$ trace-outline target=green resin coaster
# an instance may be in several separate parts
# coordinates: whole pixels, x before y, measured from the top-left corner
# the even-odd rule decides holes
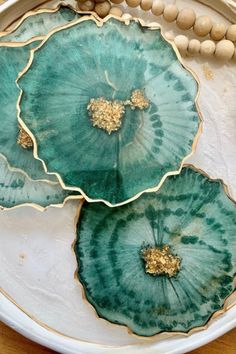
[[[147,28],[134,21],[128,22],[112,18],[100,23],[94,19],[82,18],[74,25],[69,25],[53,34],[34,53],[32,60],[19,79],[18,84],[21,90],[21,100],[19,110],[19,121],[35,141],[35,156],[44,161],[48,172],[57,174],[63,188],[80,191],[88,201],[101,200],[111,206],[122,204],[136,198],[145,191],[152,189],[157,190],[168,175],[177,173],[185,157],[191,153],[200,129],[200,122],[195,103],[198,87],[196,80],[181,64],[173,48],[162,36],[159,29]]]
[[[0,175],[0,203],[1,207],[8,208],[16,205],[28,203],[38,204],[41,206],[47,206],[51,204],[62,204],[64,198],[68,196],[60,186],[56,177],[45,173],[42,163],[33,158],[32,141],[29,137],[19,126],[16,107],[19,92],[15,82],[19,73],[25,66],[29,60],[30,50],[40,44],[40,41],[33,41],[30,45],[25,45],[21,43],[25,38],[27,30],[27,38],[30,42],[30,36],[45,36],[48,30],[62,23],[67,23],[78,16],[75,12],[72,17],[72,10],[62,7],[57,13],[42,13],[27,18],[17,30],[17,39],[20,43],[0,43],[0,74],[1,78],[0,89],[0,113],[1,117],[0,134],[0,149],[1,159],[0,163],[2,167]],[[8,34],[0,39],[13,40],[12,35]],[[34,183],[32,179],[42,181],[39,183]],[[12,167],[8,170],[8,164]],[[21,182],[15,184],[16,180]],[[52,16],[50,23],[49,20],[50,16]],[[13,170],[17,168],[17,173]],[[31,31],[28,31],[30,26]],[[11,186],[17,186],[16,188]]]
[[[101,203],[91,204],[85,202],[81,210],[77,226],[77,240],[74,248],[78,263],[78,277],[84,287],[87,299],[94,307],[99,316],[117,324],[127,325],[135,334],[142,336],[152,336],[162,331],[187,332],[195,327],[204,326],[214,313],[219,315],[226,300],[235,289],[236,257],[236,205],[227,195],[221,182],[209,180],[206,176],[189,167],[182,169],[181,175],[168,177],[164,185],[158,192],[145,194],[136,201],[118,208],[110,208]]]
[[[71,8],[67,6],[60,5],[55,9],[52,10],[48,9],[49,10],[42,9],[30,12],[25,15],[17,27],[9,32],[8,31],[0,33],[0,43],[26,43],[30,42],[35,39],[35,37],[43,39],[44,36],[48,34],[51,30],[68,23],[80,17],[81,16]]]

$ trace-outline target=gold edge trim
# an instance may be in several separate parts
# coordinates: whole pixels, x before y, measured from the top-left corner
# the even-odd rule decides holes
[[[168,332],[164,331],[159,333],[152,336],[146,337],[140,336],[134,333],[127,325],[114,323],[100,316],[95,307],[91,304],[87,298],[85,289],[79,279],[78,275],[79,269],[79,265],[77,260],[78,265],[74,273],[74,280],[78,283],[82,293],[82,299],[88,304],[90,308],[92,308],[93,312],[97,318],[104,321],[114,327],[126,328],[127,332],[131,335],[137,338],[142,339],[146,342],[151,340],[160,339],[170,338],[176,336],[188,337],[195,333],[208,329],[211,324],[212,324],[213,320],[217,318],[225,313],[236,305],[236,298],[231,304],[227,304],[236,296],[236,290],[233,291],[225,300],[222,308],[212,313],[210,317],[203,326],[199,326],[195,327],[188,331],[184,332],[178,331]],[[82,208],[85,199],[81,201],[81,202],[77,209],[77,222],[75,219],[75,233],[76,237],[71,246],[74,253],[75,258],[77,261],[75,246],[79,239],[79,236],[77,236],[77,226]],[[217,182],[221,182],[225,189],[227,187],[222,180],[210,178],[206,173],[201,170],[190,164],[186,164],[185,167],[189,167],[193,168],[196,172],[200,172],[207,177],[212,181]],[[227,195],[236,205],[236,201],[232,200],[228,193]],[[235,275],[234,280],[236,286],[236,277]]]
[[[135,18],[123,19],[109,14],[105,19],[98,19],[91,16],[85,16],[71,23],[59,27],[53,30],[47,35],[39,46],[30,51],[30,58],[28,63],[18,76],[16,80],[16,84],[20,92],[17,103],[17,115],[19,123],[32,139],[34,147],[33,148],[33,153],[34,157],[42,162],[45,172],[50,175],[55,175],[64,190],[78,191],[88,202],[102,202],[111,207],[118,207],[129,203],[140,197],[143,193],[150,192],[155,192],[160,189],[167,177],[173,175],[179,175],[186,160],[194,154],[200,136],[202,132],[203,120],[198,101],[200,93],[200,80],[195,72],[185,64],[175,44],[166,38],[160,25],[157,23],[146,24],[143,20]],[[179,61],[183,68],[192,74],[197,83],[197,93],[194,101],[199,118],[199,125],[197,133],[193,141],[191,152],[183,158],[178,170],[167,172],[161,179],[158,185],[152,188],[145,189],[126,201],[120,203],[114,204],[102,199],[93,199],[89,197],[78,187],[69,187],[65,185],[59,173],[53,172],[48,172],[46,164],[38,155],[38,149],[36,139],[33,134],[28,128],[21,117],[21,110],[20,106],[23,94],[23,90],[19,87],[18,82],[30,68],[33,62],[35,52],[39,50],[47,41],[52,35],[60,31],[74,26],[84,21],[90,20],[96,23],[98,27],[102,27],[111,17],[127,25],[132,21],[138,22],[143,27],[152,30],[159,30],[162,36],[172,47]]]

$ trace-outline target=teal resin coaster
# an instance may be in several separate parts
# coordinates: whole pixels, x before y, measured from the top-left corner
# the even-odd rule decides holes
[[[77,227],[77,240],[74,247],[78,263],[78,277],[84,287],[87,300],[93,305],[99,316],[113,323],[125,325],[134,333],[141,336],[152,336],[161,332],[187,332],[196,327],[204,326],[213,315],[220,314],[225,301],[235,291],[236,257],[236,205],[227,195],[221,182],[209,180],[206,176],[189,167],[185,167],[180,175],[169,177],[159,192],[145,194],[137,200],[127,205],[116,208],[109,208],[102,203],[90,204],[85,202],[81,209]]]
[[[127,22],[112,18],[102,22],[82,17],[76,24],[70,25],[52,34],[39,49],[35,50],[30,62],[17,82],[21,91],[19,110],[19,120],[38,146],[34,151],[35,156],[44,161],[48,172],[57,174],[63,188],[80,191],[89,202],[101,200],[111,206],[117,206],[136,198],[145,191],[159,188],[168,174],[178,173],[184,158],[193,151],[200,129],[200,121],[195,102],[198,86],[196,81],[190,72],[183,67],[178,58],[174,49],[162,36],[159,29],[147,28],[135,21]]]
[[[36,204],[41,207],[57,204],[62,205],[64,201],[70,194],[74,196],[79,194],[66,192],[62,189],[55,176],[51,176],[45,173],[42,163],[33,157],[32,142],[30,138],[19,127],[16,108],[18,96],[18,89],[15,82],[19,73],[26,65],[30,55],[30,50],[41,43],[39,40],[32,40],[36,37],[42,37],[46,35],[48,30],[69,22],[78,17],[78,14],[65,7],[61,7],[57,12],[50,13],[44,12],[27,17],[16,30],[1,37],[0,50],[0,74],[1,78],[0,89],[0,114],[2,118],[0,129],[0,163],[1,167],[0,186],[0,206],[3,208],[9,208],[23,204]],[[22,42],[27,39],[30,44],[26,45]],[[13,41],[17,39],[17,43]]]

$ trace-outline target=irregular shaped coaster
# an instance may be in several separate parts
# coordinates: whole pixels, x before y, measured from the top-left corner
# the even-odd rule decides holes
[[[47,206],[63,206],[67,199],[78,199],[78,194],[63,190],[59,183],[47,183],[43,181],[36,181],[29,178],[23,171],[12,168],[8,165],[6,158],[0,154],[0,209],[9,209],[20,206],[27,205],[33,206],[40,210],[44,210]]]
[[[145,194],[136,201],[118,208],[109,208],[102,203],[90,204],[85,202],[81,210],[77,226],[77,240],[75,244],[75,251],[78,263],[78,277],[84,287],[87,300],[94,306],[98,315],[114,323],[128,326],[135,333],[141,336],[152,336],[162,331],[187,332],[196,327],[205,325],[211,317],[219,315],[226,300],[235,289],[234,277],[236,273],[236,204],[226,195],[223,185],[218,181],[213,181],[189,167],[183,169],[180,175],[169,177],[159,192]]]
[[[159,29],[147,28],[135,21],[127,22],[111,18],[102,23],[93,19],[81,18],[76,25],[69,25],[51,35],[40,48],[34,51],[29,64],[19,79],[18,84],[22,91],[20,96],[19,121],[38,145],[34,152],[36,157],[43,160],[48,171],[57,174],[63,188],[80,191],[88,201],[101,200],[111,206],[120,205],[138,197],[143,192],[152,189],[158,189],[168,174],[178,173],[183,160],[193,149],[196,136],[200,130],[200,123],[195,102],[197,91],[197,83],[192,75],[181,64],[172,46],[163,39]]]
[[[62,204],[63,199],[69,194],[64,192],[60,186],[56,177],[45,173],[41,162],[34,159],[32,151],[32,141],[28,135],[19,126],[17,118],[16,106],[18,95],[18,89],[15,83],[18,74],[25,66],[29,58],[30,50],[40,44],[40,41],[34,41],[28,45],[22,44],[29,26],[26,19],[24,23],[17,30],[17,39],[20,43],[0,43],[0,73],[1,79],[0,102],[0,114],[2,118],[0,129],[0,153],[6,157],[8,162],[13,168],[7,171],[7,163],[1,161],[2,168],[0,195],[3,195],[0,201],[1,207],[8,208],[20,204],[20,200],[24,204],[29,202],[43,206],[57,203]],[[35,15],[29,18],[31,30],[27,35],[30,42],[34,36],[45,36],[47,30],[49,25],[48,17],[52,16],[49,30],[50,29],[62,23],[62,18],[65,24],[72,19],[72,15],[68,15],[67,9],[62,7],[57,13],[45,13],[41,12],[40,15]],[[23,180],[16,189],[12,188],[10,181]],[[31,178],[37,180],[43,180],[39,183],[31,182]],[[22,171],[15,172],[14,168],[21,169]],[[5,192],[16,191],[11,195]],[[10,34],[2,38],[9,39]],[[73,18],[78,17],[74,12]],[[44,16],[48,20],[44,21]],[[72,9],[68,11],[72,13]]]
[[[65,24],[79,18],[81,16],[71,8],[62,4],[57,7],[57,8],[52,10],[48,9],[47,10],[43,9],[32,11],[26,14],[15,28],[9,32],[8,31],[0,33],[0,43],[26,43],[30,42],[35,39],[35,37],[43,39],[44,36],[57,27]]]

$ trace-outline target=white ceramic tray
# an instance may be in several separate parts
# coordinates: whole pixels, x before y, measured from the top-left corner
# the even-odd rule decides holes
[[[70,202],[62,209],[49,209],[43,213],[27,207],[0,213],[1,232],[0,237],[0,319],[27,337],[59,352],[71,354],[105,353],[134,354],[138,353],[153,354],[163,353],[168,354],[185,353],[213,340],[236,326],[236,306],[223,315],[214,320],[207,329],[188,336],[173,336],[169,338],[162,336],[157,339],[149,340],[139,339],[127,333],[126,328],[114,326],[103,320],[97,318],[91,306],[83,300],[81,287],[74,279],[74,272],[76,268],[76,262],[71,246],[74,240],[74,220],[78,203]],[[201,83],[199,102],[204,121],[204,130],[195,153],[191,160],[198,167],[204,170],[213,178],[223,178],[228,185],[232,196],[236,199],[236,122],[235,118],[236,104],[235,94],[236,63],[229,63],[223,66],[213,59],[208,61],[200,58],[185,58],[186,62],[197,74]],[[42,0],[10,0],[0,8],[0,29],[11,23],[28,10],[43,2]],[[193,7],[198,14],[208,14],[215,20],[230,23],[221,14],[195,0],[176,0],[179,7],[188,6]],[[211,4],[232,19],[236,17],[235,13],[221,1],[213,0]],[[177,31],[174,27],[161,22],[165,31]],[[143,18],[152,22],[157,19],[146,14]],[[141,16],[142,12],[133,9],[132,14]],[[55,5],[55,1],[43,5],[43,7]]]

